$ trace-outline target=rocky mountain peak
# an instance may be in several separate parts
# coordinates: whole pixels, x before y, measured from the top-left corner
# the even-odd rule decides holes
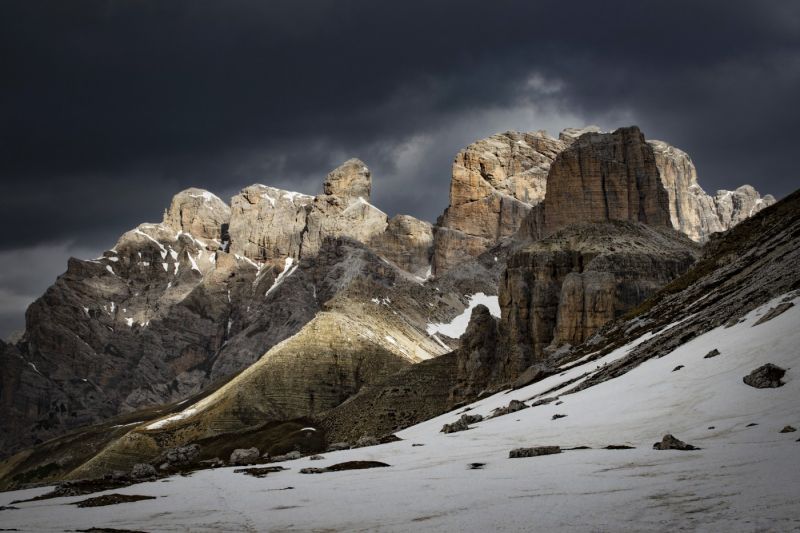
[[[567,128],[561,131],[559,135],[559,140],[566,143],[572,143],[584,134],[587,133],[602,133],[600,127],[595,125],[590,125],[580,128]]]
[[[222,226],[228,224],[231,216],[231,210],[229,206],[214,194],[206,190],[195,188],[190,188],[177,193],[172,200],[170,206],[164,213],[163,223],[176,231],[189,233],[199,238],[214,239],[220,239],[223,232]]]
[[[367,201],[371,199],[371,172],[363,161],[357,158],[353,158],[346,161],[327,175],[323,186],[324,194],[337,196],[344,199],[356,199],[360,197]]]

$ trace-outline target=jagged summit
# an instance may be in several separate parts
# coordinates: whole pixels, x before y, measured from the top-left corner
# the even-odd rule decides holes
[[[724,231],[775,201],[770,195],[762,197],[750,187],[720,192],[712,198],[698,185],[696,169],[686,153],[662,141],[646,141],[638,127],[621,128],[613,132],[603,132],[596,126],[564,129],[556,140],[543,131],[526,133],[508,132],[477,141],[458,154],[453,163],[449,205],[435,225],[433,272],[438,275],[468,258],[477,256],[519,230],[528,235],[543,236],[567,224],[578,221],[625,219],[670,226],[699,242],[704,242],[711,233]],[[592,169],[581,167],[582,161],[595,161]],[[630,162],[637,162],[638,167],[627,174]],[[550,217],[545,216],[549,195]]]
[[[339,196],[343,198],[362,198],[369,202],[371,198],[371,175],[370,171],[364,162],[357,158],[353,158],[346,161],[341,165],[326,175],[323,187],[324,194]]]
[[[190,188],[177,193],[172,200],[170,206],[164,213],[163,223],[177,231],[187,232],[199,238],[220,239],[223,225],[228,223],[231,212],[230,207],[215,195],[205,190],[194,188]]]

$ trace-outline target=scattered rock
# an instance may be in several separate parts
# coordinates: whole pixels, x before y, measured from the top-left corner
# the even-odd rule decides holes
[[[391,465],[377,461],[346,461],[348,462],[339,463],[328,467],[327,470],[332,471],[339,471],[361,469],[366,469],[380,467],[388,467]]]
[[[313,455],[309,457],[309,460],[324,460],[325,458],[324,456],[320,455]]]
[[[423,446],[425,445],[422,443],[414,443],[413,442],[412,447]]]
[[[750,423],[745,426],[746,427],[753,427],[759,425],[756,423]]]
[[[720,351],[718,349],[714,349],[710,351],[704,356],[704,359],[707,359],[715,357],[719,355],[720,355]]]
[[[166,470],[172,467],[177,467],[186,466],[194,463],[197,459],[200,453],[200,446],[197,444],[189,444],[189,445],[172,448],[165,451],[157,458],[155,462],[161,465],[160,468]]]
[[[555,420],[566,417],[568,415],[564,414],[555,414],[552,416],[552,420]]]
[[[326,450],[330,452],[350,449],[351,445],[349,443],[345,442],[338,442],[336,443],[330,444]]]
[[[563,401],[558,401],[553,405],[559,405],[563,404]]]
[[[784,302],[775,307],[771,309],[757,321],[753,325],[753,327],[757,326],[770,320],[778,316],[794,306],[794,302]]]
[[[12,506],[0,506],[0,511],[11,510],[16,510],[20,508],[13,506]]]
[[[781,431],[780,429],[780,433],[789,433],[797,431],[793,426],[789,425],[786,425]]]
[[[477,462],[473,463],[469,463],[468,465],[468,469],[482,469],[485,465],[487,463],[482,463]]]
[[[561,453],[561,448],[558,446],[539,446],[541,447],[518,448],[514,449],[509,452],[509,458],[520,458],[531,457]]]
[[[241,448],[239,449],[235,449],[231,454],[229,461],[230,465],[248,465],[257,463],[260,459],[260,452],[257,448],[254,447],[246,449]]]
[[[666,434],[662,439],[662,441],[658,442],[653,445],[653,449],[660,450],[667,450],[671,449],[678,450],[695,450],[700,449],[694,446],[681,441],[670,434]]]
[[[157,472],[155,468],[151,465],[146,463],[141,463],[133,465],[131,472],[131,478],[136,479],[151,478],[156,476]]]
[[[625,445],[609,445],[605,447],[605,449],[612,450],[633,449],[636,447]]]
[[[706,429],[711,430],[715,429],[715,426],[710,426]]]
[[[528,407],[524,402],[517,400],[511,400],[507,406],[495,409],[491,417],[496,417],[519,411]]]
[[[300,469],[299,473],[304,474],[321,474],[329,471],[328,470],[327,468],[309,467],[307,467],[305,468]]]
[[[450,433],[467,430],[470,424],[479,422],[484,418],[480,415],[473,415],[463,414],[459,420],[453,423],[443,425],[441,432],[446,433]]]
[[[349,461],[347,462],[339,463],[326,468],[309,467],[301,469],[299,472],[303,474],[319,474],[323,473],[350,470],[364,469],[380,467],[388,467],[388,464],[376,461]]]
[[[545,398],[538,400],[534,401],[531,405],[531,407],[536,407],[541,405],[545,405],[557,400],[557,398],[555,397],[551,397],[549,398]]]
[[[545,364],[537,363],[526,368],[515,380],[512,385],[514,389],[522,388],[530,384],[541,380],[554,374],[554,370]]]
[[[748,385],[755,388],[776,388],[785,384],[780,380],[785,374],[786,370],[771,363],[768,363],[754,370],[747,376],[743,377],[743,382]]]
[[[152,496],[119,494],[108,494],[83,500],[78,502],[74,502],[73,504],[80,508],[104,506],[146,500],[157,499],[153,496]]]
[[[302,455],[299,451],[293,451],[286,454],[274,456],[270,459],[270,462],[280,462],[301,459]]]
[[[375,446],[380,444],[379,440],[372,436],[366,436],[366,435],[359,438],[353,446],[353,448],[358,448],[371,446]]]
[[[268,474],[282,471],[287,469],[283,467],[277,466],[270,467],[258,467],[242,469],[235,469],[233,473],[241,473],[255,477],[260,478],[266,477]]]
[[[678,365],[671,371],[673,372],[677,371],[685,367],[683,366],[685,365]]]

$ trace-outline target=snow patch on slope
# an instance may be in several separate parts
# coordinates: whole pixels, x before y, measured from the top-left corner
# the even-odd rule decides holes
[[[486,306],[494,317],[500,318],[500,310],[497,296],[488,296],[480,291],[470,297],[467,308],[461,314],[457,316],[449,323],[428,324],[426,330],[430,336],[440,333],[452,338],[460,338],[466,330],[471,316],[472,311],[476,306],[481,304]]]

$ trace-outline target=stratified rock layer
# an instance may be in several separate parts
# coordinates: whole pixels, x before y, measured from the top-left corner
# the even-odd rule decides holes
[[[502,339],[508,344],[503,351],[505,380],[512,380],[532,364],[546,359],[550,351],[562,345],[577,345],[587,339],[604,324],[632,309],[664,285],[687,270],[695,260],[698,249],[689,239],[669,228],[654,228],[637,222],[614,221],[602,223],[571,225],[545,239],[533,243],[518,251],[509,258],[506,271],[501,279],[499,301],[502,313]]]
[[[667,192],[662,185],[653,150],[645,141],[644,135],[635,127],[619,129],[610,134],[592,133],[584,134],[557,156],[550,169],[547,180],[547,191],[543,205],[544,226],[540,233],[543,237],[575,222],[602,222],[616,220],[634,221],[660,227],[671,227]]]
[[[478,256],[501,238],[512,235],[518,228],[532,206],[541,202],[545,194],[547,174],[551,163],[558,153],[568,144],[564,141],[551,138],[543,131],[529,133],[506,132],[475,142],[457,155],[453,164],[450,191],[450,204],[438,221],[435,230],[434,273],[440,273],[470,257]]]

